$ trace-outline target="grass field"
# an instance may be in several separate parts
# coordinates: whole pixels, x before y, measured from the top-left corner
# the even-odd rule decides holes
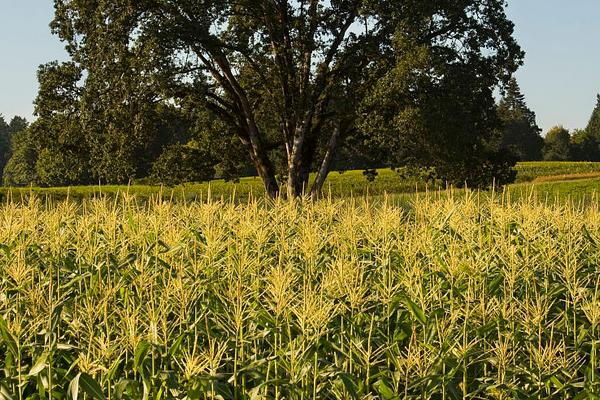
[[[209,197],[214,200],[234,198],[243,203],[250,197],[264,197],[264,188],[261,180],[256,177],[245,177],[236,183],[220,180],[199,184],[185,184],[173,188],[133,184],[129,186],[85,186],[65,188],[0,188],[0,197],[18,199],[31,194],[50,197],[56,199],[81,199],[94,197],[100,194],[111,196],[120,193],[135,194],[138,198],[143,199],[160,196],[166,199],[187,200],[205,200]],[[600,187],[600,163],[576,162],[526,162],[517,165],[517,197],[526,192],[521,184],[533,184],[542,195],[566,194],[572,193],[577,196],[584,192],[586,197]],[[374,182],[368,182],[361,171],[331,172],[324,186],[325,195],[337,198],[369,196],[376,197],[386,194],[395,195],[413,194],[418,191],[434,191],[447,189],[442,182],[426,182],[416,178],[404,178],[390,169],[378,170],[378,175]],[[581,181],[586,180],[586,184],[575,183],[572,190],[563,181]]]
[[[11,193],[18,197],[22,194],[27,194],[31,193],[50,196],[54,198],[88,198],[101,193],[111,195],[122,192],[134,193],[139,197],[145,198],[160,195],[166,198],[193,200],[206,199],[208,195],[214,200],[222,198],[228,199],[233,196],[243,202],[250,197],[264,197],[264,186],[259,177],[246,177],[240,179],[238,183],[216,180],[208,183],[180,185],[174,188],[144,185],[118,186],[88,186],[65,188],[8,188],[0,189],[0,193],[4,195]],[[386,193],[412,193],[429,189],[439,188],[433,184],[428,184],[416,179],[404,179],[390,169],[379,170],[379,174],[374,182],[369,183],[361,171],[332,172],[324,187],[325,191],[335,197],[343,197],[371,195],[382,195]]]
[[[588,175],[600,174],[600,163],[590,162],[524,162],[518,164],[516,168],[518,173],[517,178],[517,182],[530,182],[538,180],[545,180],[544,178],[556,176],[571,177],[571,179],[579,175]]]

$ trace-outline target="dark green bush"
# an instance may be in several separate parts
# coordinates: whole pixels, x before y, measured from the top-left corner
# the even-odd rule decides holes
[[[215,167],[216,163],[213,157],[207,152],[197,147],[196,143],[192,142],[187,144],[176,144],[166,147],[162,154],[154,163],[152,167],[152,178],[154,182],[170,186],[190,182],[198,182],[207,181],[213,178],[215,174]]]
[[[44,186],[53,187],[70,186],[82,184],[87,182],[88,172],[87,163],[84,164],[77,155],[61,151],[53,151],[49,149],[43,149],[39,154],[35,167],[36,174],[40,185]]]

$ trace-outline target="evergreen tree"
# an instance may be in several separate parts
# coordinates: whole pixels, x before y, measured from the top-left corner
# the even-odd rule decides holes
[[[536,116],[534,112],[527,107],[525,99],[515,78],[512,78],[507,85],[505,94],[498,106],[498,114],[503,123],[501,146],[512,150],[517,158],[522,161],[541,160],[544,140],[540,135],[541,131],[536,122]]]
[[[587,126],[586,129],[578,130],[572,133],[571,144],[572,142],[571,151],[572,159],[578,161],[600,161],[600,95],[598,95],[596,107],[593,111]]]
[[[29,125],[26,119],[22,117],[18,116],[14,116],[11,120],[9,124],[10,134],[13,135],[22,131],[26,129]]]
[[[587,126],[586,130],[589,135],[593,137],[600,143],[600,93],[597,97],[597,103]]]
[[[6,122],[3,116],[0,114],[0,171],[2,171],[7,162],[10,155],[10,126]]]

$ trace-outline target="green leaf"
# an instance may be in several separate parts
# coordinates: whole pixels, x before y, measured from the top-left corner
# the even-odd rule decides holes
[[[118,369],[121,363],[121,358],[117,358],[119,359],[115,360],[105,376],[109,381],[114,379],[116,375]]]
[[[18,348],[16,342],[11,334],[8,329],[6,322],[2,316],[0,316],[0,334],[9,351],[13,354],[14,357],[18,357]]]
[[[46,390],[49,389],[48,385],[48,381],[47,377],[44,377],[44,374],[39,374],[36,379],[37,379],[38,396],[42,399],[46,398]]]
[[[379,380],[376,384],[377,389],[383,400],[394,400],[398,398],[398,397],[390,387],[385,384],[382,380]]]
[[[85,373],[80,373],[69,383],[68,393],[69,397],[73,400],[77,400],[79,392],[79,388],[81,387],[85,393],[95,400],[106,400],[106,399],[99,384],[89,375]]]
[[[557,389],[562,390],[562,389],[564,386],[564,385],[556,376],[552,376],[550,379],[550,381],[554,384]]]
[[[85,392],[95,400],[104,400],[106,399],[99,384],[89,375],[85,373],[80,373],[79,384]]]
[[[403,301],[403,303],[407,308],[420,323],[424,325],[427,323],[427,319],[423,310],[415,303],[407,297],[404,297],[402,301]]]
[[[147,354],[151,347],[151,344],[145,341],[139,343],[136,349],[134,356],[134,368],[139,371],[141,372],[141,368],[140,367],[143,363],[147,355]]]
[[[344,386],[349,393],[352,399],[359,399],[359,397],[357,391],[357,387],[355,383],[352,379],[351,376],[346,373],[341,372],[338,375],[344,385]]]
[[[167,354],[169,357],[173,357],[177,352],[180,346],[186,335],[186,333],[182,334],[174,341],[174,342],[169,349],[167,353]]]
[[[488,288],[488,292],[490,295],[494,295],[497,291],[498,289],[504,281],[504,276],[501,272],[489,283]]]
[[[589,231],[586,225],[584,224],[582,228],[583,231],[586,238],[594,247],[598,247],[598,246],[595,240]]]
[[[47,366],[46,362],[48,357],[48,351],[44,351],[32,367],[29,373],[29,376],[35,376],[41,372]]]
[[[151,348],[151,344],[145,341],[139,343],[134,355],[134,369],[141,375],[143,383],[143,398],[144,400],[148,398],[151,384],[149,380],[149,374],[148,367],[144,365],[148,353]]]
[[[0,400],[14,400],[14,398],[13,396],[5,384],[0,382]]]
[[[65,290],[75,285],[84,280],[89,278],[89,277],[93,275],[89,272],[85,272],[70,280],[66,283],[60,286],[60,290]]]
[[[139,384],[135,382],[134,381],[122,379],[115,385],[114,390],[114,396],[118,399],[122,399],[124,398],[124,394],[127,393],[131,396],[134,393],[136,393],[135,388],[135,386]]]
[[[457,400],[463,399],[463,395],[461,392],[454,383],[450,382],[446,384],[446,389],[450,395],[451,398]]]

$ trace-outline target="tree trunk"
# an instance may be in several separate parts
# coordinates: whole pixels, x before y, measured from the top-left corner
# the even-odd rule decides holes
[[[253,120],[253,115],[247,118],[250,125],[251,134],[249,132],[250,140],[248,150],[254,163],[259,175],[263,181],[267,195],[272,199],[276,198],[279,194],[280,189],[276,179],[274,167],[266,152],[257,127]]]
[[[266,194],[271,198],[274,199],[279,195],[280,189],[275,176],[275,170],[269,158],[262,148],[254,146],[249,139],[241,136],[246,136],[239,134],[240,138],[242,142],[246,147],[249,154],[259,176],[263,182]]]
[[[259,175],[263,181],[267,195],[272,199],[276,198],[279,194],[279,188],[272,165],[268,162],[265,162],[265,160],[257,157],[254,161],[257,171]]]
[[[303,165],[304,143],[307,129],[303,128],[300,132],[296,134],[291,150],[288,154],[288,170],[287,193],[289,198],[300,197],[305,189],[303,179],[303,170],[306,166]]]
[[[275,177],[275,172],[272,164],[265,150],[262,136],[255,119],[254,111],[245,91],[237,80],[232,71],[229,61],[221,49],[213,49],[212,56],[215,62],[221,70],[221,75],[214,67],[211,70],[216,80],[220,82],[232,97],[236,98],[239,108],[239,112],[243,118],[241,122],[242,129],[247,138],[242,139],[247,148],[259,175],[263,181],[266,193],[272,198],[276,198],[279,194],[279,187]],[[209,61],[203,58],[205,65],[210,65]]]
[[[320,194],[325,181],[329,173],[333,159],[341,134],[341,124],[338,123],[328,143],[326,153],[321,164],[321,166],[317,174],[315,181],[312,186],[311,191],[311,196],[315,197]]]

